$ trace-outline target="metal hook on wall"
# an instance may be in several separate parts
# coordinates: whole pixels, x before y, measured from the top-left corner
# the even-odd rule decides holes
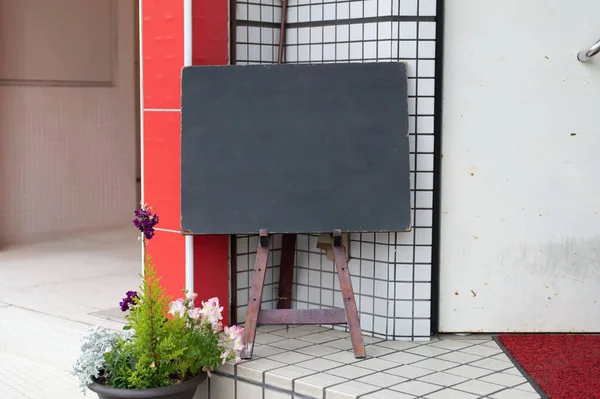
[[[582,51],[578,53],[577,58],[580,62],[586,62],[588,61],[594,56],[600,52],[600,40],[599,40],[587,50]]]

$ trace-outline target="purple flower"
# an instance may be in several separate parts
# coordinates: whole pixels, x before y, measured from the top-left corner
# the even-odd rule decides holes
[[[143,208],[133,211],[136,217],[133,221],[134,224],[139,231],[143,233],[145,238],[149,240],[154,236],[154,227],[159,221],[158,215],[152,213],[149,208]]]
[[[119,303],[120,306],[122,311],[124,312],[128,310],[130,305],[133,306],[135,305],[134,298],[135,298],[139,297],[136,291],[128,291],[125,298]]]

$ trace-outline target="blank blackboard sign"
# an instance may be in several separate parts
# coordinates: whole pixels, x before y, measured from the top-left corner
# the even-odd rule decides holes
[[[255,233],[264,228],[273,233],[323,233],[338,229],[344,232],[375,232],[410,230],[410,200],[407,83],[406,64],[394,62],[308,65],[197,66],[184,68],[182,74],[181,180],[181,229],[184,234],[232,234]]]

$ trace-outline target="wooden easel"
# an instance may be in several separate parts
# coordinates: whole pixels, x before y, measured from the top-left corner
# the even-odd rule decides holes
[[[289,309],[290,297],[282,298],[288,308],[269,309],[261,310],[261,299],[267,265],[270,238],[267,229],[261,229],[260,234],[247,314],[244,331],[242,358],[251,360],[253,351],[257,325],[268,325],[333,324],[348,324],[355,358],[366,358],[364,343],[360,328],[360,324],[344,248],[340,230],[333,230],[333,246],[338,277],[344,301],[344,308],[320,309]],[[291,283],[291,271],[287,269],[287,278]],[[285,252],[289,255],[289,250]]]

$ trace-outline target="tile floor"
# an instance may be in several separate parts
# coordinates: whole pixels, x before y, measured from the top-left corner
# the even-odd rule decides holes
[[[237,381],[237,398],[246,397],[243,391],[249,390],[251,385],[262,385],[266,397],[286,398],[291,397],[299,398],[354,399],[393,399],[416,398],[439,399],[483,398],[500,399],[524,399],[540,397],[493,340],[488,336],[473,335],[465,337],[441,336],[429,342],[386,341],[365,337],[367,354],[367,359],[357,359],[353,356],[351,342],[347,333],[313,326],[300,326],[287,328],[283,326],[265,326],[259,328],[253,358],[237,366],[228,363],[219,373]]]

